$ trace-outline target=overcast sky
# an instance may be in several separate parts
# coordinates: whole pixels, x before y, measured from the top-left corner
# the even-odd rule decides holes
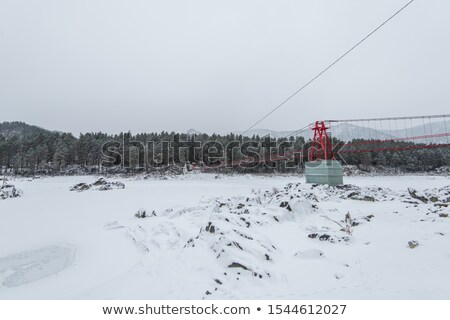
[[[51,129],[76,133],[103,130],[111,133],[127,130],[134,132],[167,130],[182,131],[192,128],[206,132],[226,132],[244,130],[282,101],[408,1],[406,0],[185,0],[0,0],[0,122],[17,120]],[[330,71],[258,126],[275,130],[293,130],[315,120],[326,119],[399,116],[450,113],[450,0],[416,0],[413,4]]]

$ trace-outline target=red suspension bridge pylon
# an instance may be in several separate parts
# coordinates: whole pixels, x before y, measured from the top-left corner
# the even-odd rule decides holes
[[[333,160],[334,156],[330,139],[327,133],[328,126],[327,128],[324,121],[316,121],[315,126],[310,129],[314,131],[314,135],[312,140],[312,144],[311,148],[309,152],[309,161],[321,160]]]

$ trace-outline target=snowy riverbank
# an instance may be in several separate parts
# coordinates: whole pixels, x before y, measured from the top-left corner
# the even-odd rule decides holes
[[[341,189],[307,185],[301,176],[222,176],[218,179],[209,174],[193,174],[164,180],[120,179],[125,185],[125,189],[73,191],[68,190],[77,183],[94,184],[96,177],[57,177],[32,180],[19,178],[9,181],[24,192],[22,197],[0,200],[0,299],[116,299],[221,299],[234,298],[257,299],[450,299],[450,251],[448,247],[450,232],[450,218],[444,217],[450,210],[444,198],[450,181],[447,177],[425,176],[346,177],[344,182],[353,186]],[[418,196],[430,197],[430,192],[442,196],[436,201],[422,201],[411,196],[408,188],[416,189]],[[352,215],[351,230],[341,231],[347,211]],[[134,215],[142,207],[151,217],[140,219]],[[420,244],[411,250],[408,241],[416,241]]]

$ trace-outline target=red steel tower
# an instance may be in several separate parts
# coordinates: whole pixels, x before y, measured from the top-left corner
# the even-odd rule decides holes
[[[330,128],[325,126],[325,121],[316,121],[315,125],[312,129],[314,132],[314,136],[312,141],[312,145],[310,149],[309,156],[309,161],[313,161],[322,159],[323,160],[335,160],[332,148],[331,141],[327,134],[326,130]]]

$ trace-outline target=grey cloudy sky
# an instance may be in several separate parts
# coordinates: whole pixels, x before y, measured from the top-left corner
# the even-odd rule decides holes
[[[207,132],[227,132],[245,129],[279,103],[407,2],[403,0],[231,0],[224,1],[205,0],[0,0],[0,121],[18,120],[52,129],[77,133],[88,131],[184,131],[191,128]],[[278,130],[289,130],[299,128],[312,121],[327,118],[355,118],[448,113],[450,104],[450,2],[446,0],[416,0],[413,4],[334,68],[258,126]]]

